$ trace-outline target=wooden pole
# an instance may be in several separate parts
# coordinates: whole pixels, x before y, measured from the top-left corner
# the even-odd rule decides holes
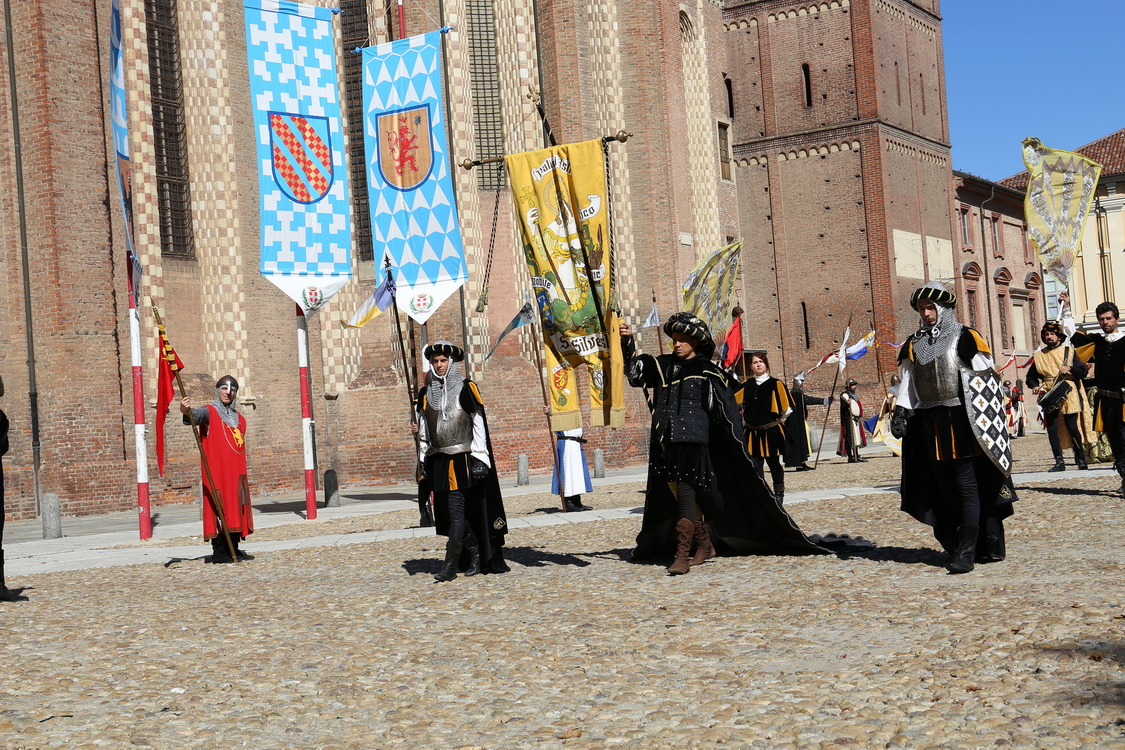
[[[547,390],[544,372],[545,368],[542,352],[542,348],[545,344],[545,336],[542,330],[540,321],[531,325],[532,331],[539,331],[539,341],[535,341],[533,336],[532,346],[535,356],[537,372],[538,371],[545,411],[545,415],[550,441],[550,447],[558,483],[558,491],[563,512],[567,512],[563,483],[562,470],[559,460],[557,448],[557,438],[551,424],[550,401]]]
[[[199,427],[195,420],[193,412],[189,409],[188,415],[202,463],[207,482],[211,489],[211,501],[215,512],[221,523],[223,534],[226,540],[229,551],[234,562],[240,562],[230,537],[222,501],[221,491],[216,487],[212,476],[207,457],[203,450]],[[179,370],[175,370],[174,375],[180,392],[181,400],[187,397]],[[159,329],[165,334],[162,321],[156,305],[150,301],[155,320]]]
[[[829,406],[826,410],[826,414],[818,447],[817,456],[814,462],[814,469],[818,466],[819,460],[823,446],[828,421],[831,411],[832,406],[830,402]],[[830,395],[834,396],[838,382],[838,378],[846,360],[841,360],[841,363],[837,366]],[[846,331],[851,328],[852,314],[849,314],[848,323],[846,327]],[[847,342],[845,341],[841,348],[845,348]]]

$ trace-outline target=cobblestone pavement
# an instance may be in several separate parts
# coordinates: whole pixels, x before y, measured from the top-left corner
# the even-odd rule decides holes
[[[1009,529],[1009,559],[960,576],[947,575],[929,530],[900,512],[893,492],[811,501],[789,508],[806,533],[860,533],[879,545],[861,556],[718,558],[679,578],[627,560],[640,516],[512,530],[507,542],[511,573],[434,583],[442,540],[432,537],[264,552],[248,564],[212,567],[199,559],[15,577],[28,601],[0,605],[4,679],[0,686],[0,748],[94,747],[212,748],[681,748],[686,747],[1125,748],[1121,578],[1125,555],[1117,536],[1123,505],[1117,478],[1069,472],[1059,481],[1026,482]],[[640,503],[635,489],[622,484],[587,497],[596,508]],[[843,486],[863,485],[895,462],[878,459],[851,467]],[[547,500],[529,496],[512,515],[546,513]],[[820,488],[832,486],[818,468]]]

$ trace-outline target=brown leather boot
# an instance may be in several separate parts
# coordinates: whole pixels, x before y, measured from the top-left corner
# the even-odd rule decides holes
[[[681,575],[689,572],[690,567],[688,558],[695,529],[695,523],[688,519],[681,518],[676,525],[677,537],[677,548],[675,560],[667,570],[669,575]]]
[[[703,521],[696,521],[694,525],[694,540],[696,544],[696,552],[689,562],[689,566],[696,566],[716,556],[716,553],[712,545],[705,527]]]

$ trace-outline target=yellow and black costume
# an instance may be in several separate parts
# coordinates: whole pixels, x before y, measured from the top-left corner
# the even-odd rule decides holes
[[[779,504],[783,502],[784,490],[784,472],[781,459],[787,448],[787,439],[784,425],[786,417],[793,411],[792,399],[784,383],[766,373],[762,376],[750,378],[739,386],[735,394],[736,402],[741,403],[743,420],[749,455],[759,475],[764,478],[764,465],[769,464],[775,498]]]
[[[1083,429],[1083,418],[1088,407],[1082,381],[1088,373],[1088,366],[1078,358],[1074,348],[1060,343],[1065,337],[1061,324],[1051,320],[1042,327],[1041,332],[1044,348],[1036,353],[1026,375],[1027,387],[1034,389],[1039,387],[1045,394],[1060,382],[1069,382],[1070,390],[1059,406],[1049,411],[1043,409],[1042,414],[1055,462],[1051,472],[1065,471],[1063,451],[1068,445],[1072,446],[1076,465],[1081,471],[1088,468],[1083,445],[1090,440],[1084,440]],[[1058,338],[1053,345],[1048,346],[1046,336],[1049,332]],[[1069,368],[1068,372],[1062,373],[1063,368]]]

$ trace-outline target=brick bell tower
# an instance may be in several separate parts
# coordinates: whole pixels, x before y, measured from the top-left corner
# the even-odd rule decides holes
[[[732,100],[732,151],[741,230],[746,240],[743,273],[750,346],[782,350],[787,375],[805,369],[838,345],[850,315],[853,342],[874,326],[879,342],[900,341],[916,327],[916,314],[909,308],[909,292],[929,279],[959,285],[959,264],[953,254],[951,212],[953,192],[939,0],[831,0],[811,3],[776,0],[752,0],[728,5],[722,13],[726,42],[726,75]],[[873,383],[895,367],[895,349],[881,345],[878,355],[859,359],[849,370],[861,383]]]

